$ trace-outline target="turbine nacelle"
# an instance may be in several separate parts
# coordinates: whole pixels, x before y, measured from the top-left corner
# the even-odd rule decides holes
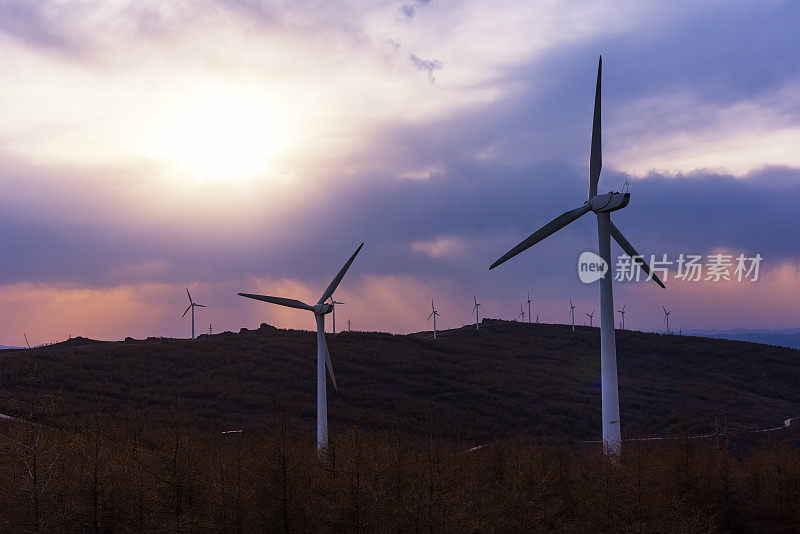
[[[324,315],[329,313],[333,311],[333,305],[329,303],[319,303],[313,306],[313,312],[317,315]]]
[[[592,211],[596,213],[603,212],[612,212],[623,208],[628,205],[630,198],[630,193],[610,192],[609,193],[594,195],[588,202]]]

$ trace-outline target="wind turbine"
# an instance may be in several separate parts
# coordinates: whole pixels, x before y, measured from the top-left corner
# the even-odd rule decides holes
[[[523,304],[521,304],[520,307],[520,312],[517,316],[516,319],[518,322],[521,317],[523,322],[525,321],[525,313],[523,308]]]
[[[435,340],[437,338],[436,317],[441,315],[439,313],[435,308],[433,299],[432,301],[432,311],[427,320],[430,321],[431,317],[433,317],[433,336]]]
[[[672,310],[668,311],[665,307],[662,307],[665,315],[665,319],[664,319],[666,326],[666,333],[668,334],[670,333],[669,324],[669,316]]]
[[[570,297],[570,312],[572,325],[572,329],[573,333],[575,331],[575,327],[574,312],[575,307]]]
[[[624,318],[625,316],[625,306],[624,304],[621,310],[617,310],[617,312],[621,314],[622,319],[621,328],[623,331],[625,328]]]
[[[334,387],[338,391],[325,335],[324,322],[325,314],[332,312],[334,306],[325,302],[330,298],[364,244],[362,242],[353,254],[334,278],[316,304],[312,306],[298,300],[278,297],[241,293],[237,293],[241,296],[284,306],[313,312],[316,320],[317,348],[317,447],[320,454],[324,454],[328,446],[327,406],[325,369],[326,365]]]
[[[182,319],[191,309],[191,321],[192,327],[191,334],[191,338],[195,340],[195,307],[208,307],[201,304],[194,303],[189,292],[188,288],[186,288],[187,293],[189,300],[189,305],[181,317]]]
[[[331,295],[330,300],[330,302],[332,310],[332,333],[336,335],[335,310],[335,305],[340,304],[345,304],[342,302],[335,301],[333,297]]]
[[[600,280],[601,322],[601,369],[603,441],[607,452],[616,453],[620,452],[621,442],[617,374],[612,278],[608,273],[611,265],[610,240],[611,236],[633,260],[660,286],[665,287],[643,259],[615,225],[611,222],[610,213],[625,207],[630,201],[630,192],[611,192],[598,195],[598,183],[602,166],[601,143],[601,82],[602,56],[599,60],[595,97],[590,154],[588,199],[582,205],[559,216],[528,237],[491,265],[492,269],[534,245],[589,212],[594,212],[597,218],[599,254],[606,264],[606,274]]]
[[[589,318],[590,322],[590,327],[593,327],[593,316],[595,312],[595,310],[593,310],[593,312],[591,314],[587,313],[584,314]]]
[[[528,309],[528,321],[530,324],[531,320],[531,304],[532,300],[530,296],[530,294],[528,291],[528,297],[526,303],[527,301]],[[538,321],[538,314],[537,316],[537,323]]]
[[[474,308],[473,310],[476,314],[476,330],[479,330],[479,307],[483,306],[481,305],[483,304],[478,303],[475,295],[473,295],[474,299]]]

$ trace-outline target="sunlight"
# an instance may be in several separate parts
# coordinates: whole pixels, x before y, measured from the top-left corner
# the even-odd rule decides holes
[[[197,180],[245,180],[264,175],[273,171],[276,157],[287,145],[288,128],[284,117],[273,104],[264,98],[237,88],[206,85],[178,98],[174,98],[166,104],[155,134],[151,138],[149,151],[152,157],[165,163],[178,173]]]

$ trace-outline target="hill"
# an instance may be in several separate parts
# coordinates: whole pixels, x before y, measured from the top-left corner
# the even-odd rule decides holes
[[[600,434],[599,329],[578,326],[573,334],[568,326],[484,320],[478,333],[469,327],[441,332],[437,341],[427,332],[405,335],[351,331],[327,336],[340,392],[329,386],[329,422],[334,429],[356,424],[379,430],[394,429],[421,437],[429,424],[432,436],[469,445],[520,432],[531,436],[573,440],[597,439]],[[312,427],[315,415],[315,334],[307,331],[283,330],[264,325],[260,329],[200,336],[196,341],[161,338],[106,343],[80,338],[36,349],[3,351],[0,357],[0,413],[23,416],[31,394],[50,396],[62,420],[79,424],[99,407],[107,416],[134,416],[157,427],[180,414],[187,423],[215,431],[252,426],[278,414],[287,414],[295,427]],[[624,436],[712,432],[715,412],[727,412],[729,430],[772,427],[800,413],[800,351],[737,341],[625,331],[617,331],[621,410]]]
[[[756,330],[737,329],[725,331],[691,331],[689,334],[722,339],[727,339],[774,345],[777,346],[800,349],[800,331],[797,329],[773,330]]]

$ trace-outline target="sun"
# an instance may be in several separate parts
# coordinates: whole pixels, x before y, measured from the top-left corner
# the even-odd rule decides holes
[[[148,142],[150,155],[176,172],[198,180],[243,180],[263,176],[273,170],[276,156],[287,147],[288,137],[287,123],[282,113],[264,96],[238,88],[207,84],[170,99],[162,108],[153,133]]]

